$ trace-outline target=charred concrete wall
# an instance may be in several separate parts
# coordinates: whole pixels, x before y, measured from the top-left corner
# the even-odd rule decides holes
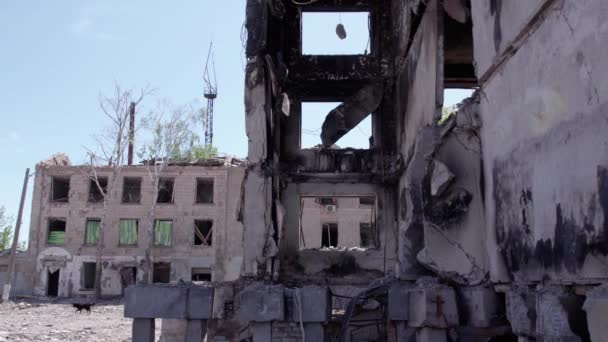
[[[603,1],[531,1],[524,6],[516,6],[507,1],[474,4],[476,56],[479,75],[485,75],[480,111],[483,123],[482,134],[484,172],[487,177],[486,202],[489,232],[488,251],[501,251],[493,254],[491,270],[493,281],[537,282],[544,280],[562,284],[577,283],[594,283],[606,279],[605,264],[608,251],[606,197],[607,137],[607,99],[608,81],[599,76],[608,65],[605,46],[608,29],[604,23],[608,8]]]
[[[156,204],[155,219],[167,219],[173,222],[171,246],[152,246],[151,251],[152,262],[165,262],[171,265],[170,280],[191,280],[192,268],[208,269],[214,280],[233,280],[239,277],[242,259],[241,248],[242,225],[237,220],[237,205],[245,168],[234,167],[170,166],[163,171],[162,177],[174,178],[173,203]],[[92,203],[88,200],[91,180],[90,168],[80,167],[38,166],[34,186],[29,243],[34,273],[32,285],[36,295],[47,295],[48,271],[59,270],[59,296],[90,295],[90,290],[82,289],[82,267],[85,262],[96,262],[96,245],[85,245],[85,229],[87,219],[99,219],[103,217],[103,203]],[[123,290],[120,272],[125,267],[137,268],[137,280],[143,279],[143,268],[147,239],[149,208],[158,195],[147,170],[144,166],[124,167],[119,176],[118,189],[110,200],[108,210],[109,214],[103,242],[102,259],[102,295],[121,295]],[[134,246],[119,246],[119,223],[120,219],[138,219],[137,242]],[[141,198],[139,203],[122,203],[122,178],[141,178]],[[209,220],[213,222],[211,246],[194,245],[194,220]],[[196,186],[198,178],[213,179],[213,204],[196,204]],[[65,241],[60,246],[47,243],[49,221],[56,218],[65,220]],[[69,180],[69,198],[67,202],[52,202],[50,191],[53,177]],[[111,177],[111,169],[97,168],[98,177]]]

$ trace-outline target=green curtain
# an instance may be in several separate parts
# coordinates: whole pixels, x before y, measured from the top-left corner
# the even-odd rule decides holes
[[[171,246],[172,238],[172,221],[164,220],[156,220],[154,230],[154,245],[159,246]]]
[[[137,231],[138,221],[134,219],[126,219],[120,221],[119,244],[125,246],[133,245],[137,245]]]
[[[50,233],[49,231],[47,243],[51,245],[63,245],[65,241],[65,232],[63,231],[51,231]]]
[[[98,220],[87,220],[86,226],[85,239],[85,244],[90,245],[96,245],[98,241],[100,221]]]

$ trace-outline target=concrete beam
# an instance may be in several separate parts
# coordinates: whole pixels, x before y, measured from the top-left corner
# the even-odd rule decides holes
[[[352,97],[348,99],[329,113],[326,118],[322,126],[321,139],[324,146],[329,148],[337,142],[341,137],[345,135],[362,121],[369,115],[377,110],[382,100],[384,92],[383,84],[378,83],[370,85],[364,87]]]
[[[458,310],[454,290],[450,287],[440,284],[429,279],[424,279],[424,281],[417,282],[417,287],[410,292],[409,301],[409,326],[414,327],[426,327],[443,329],[457,326],[459,322]]]
[[[210,319],[212,315],[213,296],[214,290],[210,287],[199,286],[167,285],[137,285],[128,287],[125,291],[125,299],[124,316],[130,318],[153,318],[176,319]]]
[[[283,286],[277,285],[254,285],[247,286],[239,295],[238,311],[237,312],[239,321],[243,324],[247,324],[251,322],[262,322],[283,321],[285,318],[285,309],[284,290]]]

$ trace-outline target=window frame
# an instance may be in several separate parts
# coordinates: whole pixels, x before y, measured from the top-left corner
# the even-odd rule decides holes
[[[129,248],[134,247],[138,247],[139,241],[139,219],[135,218],[120,218],[119,220],[119,224],[118,228],[119,232],[118,241],[118,247],[124,247]],[[120,225],[122,221],[126,221],[129,220],[134,220],[136,223],[136,239],[135,244],[121,244],[120,239],[120,233],[121,233],[120,229]]]
[[[173,246],[173,242],[174,224],[174,220],[172,219],[164,219],[160,218],[162,219],[156,219],[154,220],[153,233],[153,244],[152,242],[153,247],[158,248],[169,248]],[[170,222],[171,224],[171,239],[168,245],[157,244],[156,237],[156,228],[157,222]]]
[[[99,243],[99,233],[101,229],[101,219],[99,218],[86,218],[85,223],[84,241],[83,244],[85,246],[97,246]],[[98,230],[96,239],[96,243],[94,244],[87,243],[88,229],[88,225],[89,221],[95,221],[99,222]]]
[[[67,218],[63,217],[50,217],[47,219],[46,240],[46,245],[49,246],[65,246],[65,236],[67,233]],[[63,243],[59,244],[51,243],[49,241],[51,231],[51,227],[50,226],[53,221],[59,221],[64,222],[64,231],[63,229],[64,234]]]
[[[88,195],[87,198],[87,203],[92,204],[96,204],[103,203],[104,199],[103,195],[97,186],[95,179],[90,178]],[[97,177],[97,182],[98,180],[101,186],[102,184],[101,180],[105,180],[105,191],[107,196],[107,191],[109,182],[109,178],[104,176],[105,177]],[[97,191],[101,198],[100,200],[94,201],[90,200],[92,199],[93,191]]]
[[[215,205],[215,178],[213,177],[197,177],[196,180],[195,195],[195,199],[194,203],[197,205]],[[211,184],[211,188],[212,192],[211,197],[211,202],[199,202],[198,193],[199,193],[198,189],[200,184],[205,182],[210,182]]]
[[[142,181],[143,183],[142,177],[133,177],[125,176],[124,178],[123,176],[121,199],[121,204],[126,204],[137,205],[141,204],[142,198]],[[137,180],[139,185],[139,199],[136,201],[125,201],[125,188],[127,181],[135,181],[133,180]]]
[[[51,184],[50,189],[49,202],[53,203],[62,204],[69,203],[71,187],[71,176],[51,176]],[[58,200],[54,198],[55,190],[55,183],[56,179],[58,181],[60,180],[67,181],[67,196],[65,200]]]
[[[156,190],[155,203],[157,204],[166,205],[170,205],[175,204],[175,189],[176,177],[160,177],[158,181],[158,187]],[[159,199],[161,191],[161,184],[162,184],[167,181],[171,182],[170,202],[159,202]]]
[[[197,248],[209,248],[214,246],[213,241],[213,234],[215,223],[216,222],[212,219],[195,219],[193,225],[193,237],[194,237],[192,246],[196,247]],[[210,222],[211,226],[209,230],[210,238],[211,242],[210,240],[209,244],[204,244],[203,239],[201,239],[202,244],[196,244],[196,240],[197,236],[196,232],[198,228],[197,223],[198,222]],[[204,232],[200,232],[201,236]]]
[[[323,222],[322,220],[321,225],[321,249],[324,248],[338,248],[339,246],[339,226],[338,222],[333,221],[329,222]],[[327,230],[328,234],[328,246],[324,246],[323,243],[323,235],[324,237],[325,226],[329,227],[328,228]],[[335,246],[331,245],[332,236],[331,231],[332,229],[332,225],[335,226],[335,232],[336,238],[335,236],[336,241]]]

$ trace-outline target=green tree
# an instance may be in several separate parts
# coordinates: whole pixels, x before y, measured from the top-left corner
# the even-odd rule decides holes
[[[197,144],[190,147],[187,151],[187,157],[190,159],[209,159],[218,156],[218,151],[216,147],[211,145],[201,145]]]
[[[7,214],[4,206],[0,206],[0,251],[8,249],[11,247],[13,236],[13,229],[12,225],[13,217]]]

